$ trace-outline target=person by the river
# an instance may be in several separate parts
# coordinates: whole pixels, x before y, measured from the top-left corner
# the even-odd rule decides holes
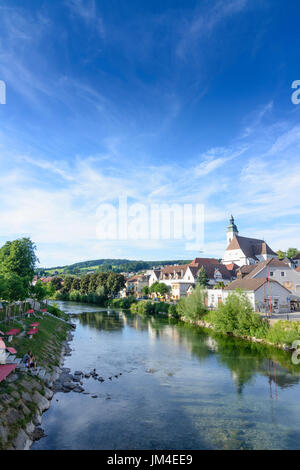
[[[31,351],[28,351],[24,356],[22,362],[25,363],[25,364],[28,368],[28,363],[30,358],[30,354],[32,354]]]
[[[34,355],[31,352],[29,363],[29,367],[31,368],[35,368],[37,367]]]

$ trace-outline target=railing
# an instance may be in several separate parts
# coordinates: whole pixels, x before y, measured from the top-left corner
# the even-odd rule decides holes
[[[8,324],[13,321],[19,318],[24,318],[28,309],[33,308],[36,310],[40,310],[41,304],[37,302],[32,299],[27,299],[26,301],[22,301],[10,303],[6,302],[1,302],[2,308],[0,308],[0,322],[4,322]]]

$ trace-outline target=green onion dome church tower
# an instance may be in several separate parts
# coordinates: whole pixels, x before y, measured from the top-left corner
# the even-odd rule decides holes
[[[238,235],[239,233],[238,229],[234,221],[234,219],[232,215],[231,214],[230,223],[227,229],[227,247],[232,240],[233,240],[234,236]]]

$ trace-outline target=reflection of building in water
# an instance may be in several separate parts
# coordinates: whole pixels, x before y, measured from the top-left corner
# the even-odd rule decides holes
[[[256,361],[256,364],[250,361],[248,365],[245,359],[245,365],[236,363],[237,364],[232,364],[231,375],[239,394],[241,393],[246,383],[250,383],[257,373],[258,374],[267,378],[268,388],[268,392],[271,398],[278,398],[279,393],[279,389],[284,389],[298,384],[300,380],[300,371],[294,371],[292,372],[282,366],[278,363],[269,358]]]
[[[218,346],[217,342],[214,338],[210,337],[208,337],[205,339],[205,343],[208,349],[213,352],[217,352],[218,350]]]
[[[164,338],[168,340],[169,338],[172,343],[174,343],[178,344],[182,342],[181,341],[180,335],[176,327],[169,325],[156,325],[155,320],[152,316],[150,320],[148,323],[148,328],[149,336],[151,340],[154,340],[160,337]]]

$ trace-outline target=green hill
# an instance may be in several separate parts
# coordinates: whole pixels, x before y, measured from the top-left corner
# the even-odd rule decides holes
[[[38,268],[35,273],[41,276],[44,276],[50,275],[55,273],[63,275],[64,274],[85,274],[89,271],[105,272],[112,271],[117,273],[124,272],[137,272],[165,265],[182,264],[186,264],[191,262],[191,260],[144,261],[142,260],[112,259],[100,259],[94,260],[80,262],[64,266],[57,266],[50,268]]]

